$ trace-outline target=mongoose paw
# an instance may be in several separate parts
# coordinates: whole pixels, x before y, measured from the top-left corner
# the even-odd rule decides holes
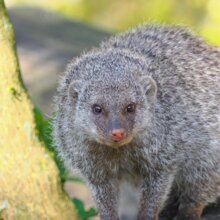
[[[182,215],[178,215],[172,220],[204,220],[202,218],[195,214],[190,215],[188,214],[184,214]]]

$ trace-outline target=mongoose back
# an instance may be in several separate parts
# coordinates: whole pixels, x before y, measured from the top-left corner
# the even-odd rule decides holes
[[[215,202],[220,195],[220,51],[206,43],[183,28],[168,26],[142,26],[115,37],[101,44],[99,48],[93,50],[72,61],[67,67],[65,76],[61,79],[58,90],[57,102],[57,113],[54,122],[54,138],[60,154],[66,163],[71,169],[76,170],[85,178],[91,188],[102,220],[118,220],[118,194],[120,181],[124,179],[137,182],[140,187],[140,202],[138,216],[138,220],[157,220],[162,209],[167,204],[174,191],[178,196],[178,210],[173,217],[177,220],[200,220],[204,208],[210,203]]]

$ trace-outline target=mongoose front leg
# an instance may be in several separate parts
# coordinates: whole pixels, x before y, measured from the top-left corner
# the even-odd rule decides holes
[[[158,220],[159,218],[159,213],[162,206],[166,199],[167,195],[169,192],[172,184],[173,176],[172,174],[165,173],[161,174],[157,173],[158,174],[153,173],[150,177],[145,179],[142,186],[141,191],[140,206],[138,216],[138,220]]]
[[[189,206],[181,207],[180,205],[178,212],[177,216],[176,216],[175,220],[202,220],[201,216],[204,208],[206,206],[202,205],[187,205]]]
[[[109,180],[108,181],[100,183],[96,183],[90,184],[92,191],[95,202],[96,200],[97,207],[99,211],[101,220],[119,220],[118,213],[118,201],[119,187],[117,183],[113,181]]]

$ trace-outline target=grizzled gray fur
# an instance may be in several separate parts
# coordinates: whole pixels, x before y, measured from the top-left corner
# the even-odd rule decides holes
[[[215,202],[220,195],[220,51],[182,28],[166,26],[143,26],[112,38],[101,45],[99,49],[95,49],[70,63],[66,69],[66,73],[60,82],[57,99],[57,113],[54,123],[54,138],[60,154],[70,168],[82,174],[91,188],[102,219],[107,220],[118,220],[118,198],[120,181],[124,179],[138,183],[140,187],[140,204],[138,216],[138,220],[157,220],[160,212],[166,204],[167,199],[172,197],[173,193],[178,196],[178,210],[175,217],[176,220],[200,220],[203,209],[207,204]]]

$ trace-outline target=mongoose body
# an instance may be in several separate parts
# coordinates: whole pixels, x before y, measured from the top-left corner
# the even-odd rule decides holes
[[[84,176],[91,188],[102,219],[111,220],[119,219],[118,214],[118,197],[119,183],[122,178],[137,182],[140,186],[140,206],[138,220],[157,220],[161,210],[165,205],[170,193],[174,191],[178,198],[178,211],[175,215],[177,220],[200,220],[203,209],[207,204],[215,202],[220,195],[220,51],[182,28],[166,26],[144,26],[112,38],[105,42],[101,46],[73,61],[68,66],[66,72],[59,85],[57,100],[57,113],[54,123],[56,144],[61,155],[71,169],[77,170]]]

